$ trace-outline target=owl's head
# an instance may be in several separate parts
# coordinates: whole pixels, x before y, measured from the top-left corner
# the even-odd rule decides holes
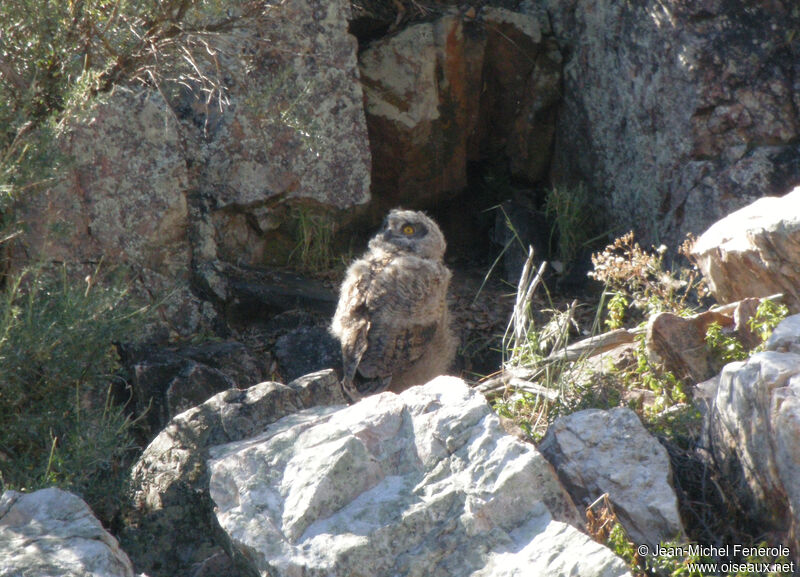
[[[369,243],[370,248],[378,248],[388,252],[402,252],[429,259],[439,260],[443,258],[446,247],[444,236],[436,223],[422,212],[398,209],[392,209],[384,220],[381,230]]]

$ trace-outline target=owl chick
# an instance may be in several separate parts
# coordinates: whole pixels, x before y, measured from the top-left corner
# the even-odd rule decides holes
[[[342,284],[337,308],[330,330],[341,342],[344,374],[342,385],[347,396],[356,401],[366,394],[376,393],[388,389],[399,392],[411,386],[424,383],[449,369],[455,355],[456,341],[450,325],[446,296],[452,272],[442,263],[446,245],[442,232],[434,221],[421,212],[393,209],[387,216],[380,231],[369,242],[367,252],[351,265]]]

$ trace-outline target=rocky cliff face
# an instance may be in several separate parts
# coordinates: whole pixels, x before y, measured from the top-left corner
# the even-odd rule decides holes
[[[713,1],[679,2],[648,1],[634,4],[615,0],[543,0],[565,59],[563,99],[553,166],[553,178],[588,182],[620,230],[635,229],[637,237],[678,246],[686,232],[699,232],[719,218],[765,194],[783,194],[800,180],[800,150],[798,146],[798,46],[793,32],[800,21],[800,12],[793,2],[779,1],[757,6]]]
[[[206,300],[225,301],[229,296],[215,275],[217,261],[254,266],[285,264],[297,241],[291,234],[292,216],[288,204],[344,209],[369,200],[370,157],[356,55],[356,40],[347,33],[350,5],[343,0],[325,3],[300,1],[265,8],[265,14],[243,19],[232,29],[211,35],[202,48],[212,54],[216,69],[201,71],[224,82],[222,99],[169,86],[117,88],[68,121],[58,145],[68,161],[61,179],[42,196],[24,196],[16,207],[26,231],[12,254],[12,267],[40,261],[63,262],[90,270],[103,259],[107,266],[123,265],[137,282],[141,294],[153,300],[171,295],[162,310],[162,319],[175,334],[186,336],[213,324],[215,315]]]
[[[434,206],[439,199],[461,193],[468,185],[468,163],[490,160],[508,164],[511,174],[531,182],[540,182],[546,177],[551,153],[561,78],[561,55],[543,19],[535,15],[489,6],[482,8],[479,19],[460,12],[447,13],[435,19],[411,25],[395,35],[370,43],[359,56],[360,68],[365,94],[365,107],[373,159],[373,200],[382,211],[398,202]]]
[[[730,211],[766,194],[781,194],[800,179],[795,27],[800,21],[798,8],[787,2],[771,2],[754,19],[747,8],[716,2],[630,4],[613,0],[540,1],[457,8],[443,4],[430,7],[372,4],[353,10],[345,0],[322,4],[304,0],[274,5],[209,38],[203,48],[213,57],[198,60],[220,79],[222,99],[173,87],[118,87],[68,122],[59,146],[70,162],[62,180],[41,196],[23,197],[18,208],[27,231],[12,254],[12,266],[39,259],[92,266],[101,260],[126,267],[148,297],[173,293],[161,315],[175,334],[188,335],[202,327],[220,327],[219,317],[237,297],[229,282],[230,266],[264,267],[284,264],[308,242],[324,242],[335,231],[347,237],[355,206],[369,229],[394,204],[435,209],[457,195],[464,210],[452,215],[452,229],[470,237],[481,233],[467,219],[505,199],[512,189],[495,191],[490,198],[472,196],[470,174],[487,166],[523,186],[524,203],[535,212],[542,201],[535,189],[550,184],[586,184],[599,211],[597,220],[614,224],[615,230],[634,229],[644,242],[659,240],[676,247],[687,230],[696,232]]]
[[[300,0],[264,5],[258,16],[211,36],[204,46],[221,77],[224,99],[164,86],[116,86],[66,122],[57,145],[67,162],[63,177],[42,194],[21,198],[17,210],[25,230],[9,253],[11,269],[33,262],[64,262],[85,274],[102,262],[125,269],[139,294],[153,301],[169,294],[159,320],[174,336],[228,335],[231,323],[267,325],[249,350],[237,343],[163,350],[156,356],[129,358],[139,414],[155,399],[162,402],[147,415],[147,448],[133,470],[134,500],[120,537],[138,567],[156,575],[315,571],[352,573],[370,560],[370,574],[395,574],[414,564],[456,575],[510,575],[533,567],[542,574],[628,574],[620,560],[581,533],[576,501],[585,506],[605,493],[629,533],[645,543],[683,535],[664,452],[629,411],[586,412],[557,421],[543,445],[561,480],[537,450],[502,434],[487,404],[457,379],[346,408],[333,370],[284,384],[257,381],[304,372],[290,363],[304,354],[332,366],[324,325],[335,301],[327,287],[276,269],[308,241],[351,232],[397,203],[437,210],[457,196],[448,213],[462,240],[479,234],[466,218],[512,195],[508,190],[490,198],[472,196],[470,174],[491,165],[524,195],[519,228],[537,228],[542,199],[534,190],[555,183],[586,184],[604,220],[648,240],[676,241],[757,197],[783,193],[800,180],[798,47],[799,8],[787,0],[760,4],[757,18],[741,3],[715,1],[534,0],[468,4]],[[734,481],[721,489],[744,504],[758,524],[797,546],[800,503],[796,477],[798,331],[796,317],[780,327],[767,352],[727,368],[707,390],[706,448],[715,465]],[[752,296],[754,284],[740,288],[742,266],[758,267],[764,295],[781,290],[797,304],[796,241],[793,219],[762,229],[742,256],[721,258],[722,243],[712,242],[708,256],[721,273],[713,282],[720,300]],[[0,524],[16,534],[37,529],[36,516],[18,513],[32,501],[11,492],[0,501]],[[131,574],[130,562],[94,522],[92,539],[105,543],[121,574]],[[318,313],[323,323],[298,322],[297,308]],[[68,497],[46,493],[54,510]],[[85,507],[75,502],[71,515],[85,519]],[[12,541],[0,560],[16,558]]]

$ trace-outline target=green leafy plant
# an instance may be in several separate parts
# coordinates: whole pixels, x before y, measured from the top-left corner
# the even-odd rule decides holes
[[[0,297],[0,463],[3,481],[9,488],[32,489],[54,484],[71,489],[83,495],[101,516],[111,514],[125,477],[123,465],[133,445],[130,420],[112,394],[119,363],[113,344],[134,334],[145,318],[145,310],[136,306],[121,281],[103,282],[93,273],[81,285],[73,281],[65,271],[56,276],[38,269],[9,279],[9,286]]]
[[[775,327],[788,316],[788,308],[785,304],[778,303],[768,299],[764,299],[760,303],[753,317],[748,320],[748,326],[750,330],[757,334],[763,343],[767,341],[771,335]]]
[[[789,575],[792,566],[788,558],[759,555],[758,552],[768,550],[769,545],[764,542],[746,546],[748,551],[756,551],[756,554],[749,554],[740,559],[726,559],[707,556],[711,548],[698,546],[698,544],[675,541],[660,543],[657,549],[633,542],[618,519],[607,495],[605,493],[586,509],[587,531],[598,542],[605,545],[626,562],[635,577],[659,576],[664,577],[702,577],[720,574],[721,568],[735,563],[737,572],[728,574],[740,577],[754,577],[765,574],[761,571],[764,563],[774,569],[766,574],[772,576]]]
[[[743,360],[749,356],[750,352],[746,350],[741,342],[735,335],[725,333],[723,327],[717,322],[709,324],[705,337],[706,343],[710,351],[720,364]]]
[[[707,292],[704,281],[695,267],[690,269],[682,268],[672,272],[665,267],[664,260],[667,249],[663,245],[650,251],[643,250],[635,240],[632,231],[615,240],[602,251],[592,255],[593,271],[587,273],[589,277],[604,283],[606,292],[612,295],[607,305],[607,327],[620,328],[625,321],[633,325],[658,312],[667,311],[679,314],[690,314],[694,305],[702,300]],[[692,240],[688,239],[679,251],[685,255],[689,254]]]
[[[301,271],[318,273],[329,271],[335,261],[335,256],[333,248],[334,223],[329,214],[300,206],[293,209],[292,213],[295,230],[296,245],[289,258]]]
[[[664,370],[650,362],[646,349],[644,335],[640,335],[637,339],[637,346],[635,352],[636,363],[634,367],[621,371],[622,380],[628,388],[638,388],[653,391],[656,395],[656,403],[651,411],[655,412],[678,403],[683,403],[687,401],[686,385],[671,372]]]
[[[614,330],[616,329],[623,328],[627,309],[630,304],[630,302],[623,292],[614,292],[607,304],[607,316],[605,323],[609,330]]]
[[[592,212],[589,207],[589,194],[584,184],[573,187],[554,187],[548,192],[545,203],[545,215],[552,222],[550,238],[551,253],[557,237],[558,257],[564,264],[574,261],[580,250],[591,241],[590,224]]]
[[[721,364],[737,361],[746,360],[754,353],[764,350],[767,341],[775,328],[788,314],[788,306],[775,302],[769,299],[763,299],[760,303],[752,317],[747,320],[747,327],[759,337],[760,344],[750,350],[746,349],[734,332],[727,331],[718,323],[713,323],[708,327],[705,338],[706,344],[716,360]]]

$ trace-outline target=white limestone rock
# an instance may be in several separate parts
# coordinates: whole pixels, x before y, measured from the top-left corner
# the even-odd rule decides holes
[[[718,221],[697,239],[692,252],[715,297],[722,303],[737,301],[749,297],[764,297],[783,292],[785,301],[795,313],[800,311],[800,233],[800,186],[781,197],[764,197]]]
[[[47,488],[28,494],[7,490],[0,498],[0,577],[128,577],[134,577],[132,564],[113,536],[104,530],[101,524],[86,504],[77,496],[56,488]]]
[[[706,404],[704,419],[704,445],[721,473],[720,481],[733,502],[739,504],[751,519],[764,530],[786,535],[786,543],[793,551],[800,547],[798,528],[800,524],[800,422],[800,352],[797,344],[800,340],[800,314],[783,321],[775,330],[767,345],[767,350],[756,354],[746,361],[727,364],[718,379],[703,385]]]
[[[626,567],[620,559],[576,529],[580,517],[547,461],[535,448],[503,433],[485,400],[459,379],[441,376],[425,386],[411,388],[400,395],[386,392],[345,408],[313,408],[286,417],[270,425],[263,435],[210,449],[210,491],[219,523],[242,562],[260,575],[349,576],[438,575],[495,577],[517,575],[628,575]]]
[[[668,454],[663,446],[647,432],[633,411],[622,407],[609,410],[589,409],[558,418],[550,427],[539,448],[547,456],[575,500],[587,506],[606,492],[624,528],[635,543],[655,545],[661,542],[686,538],[679,515],[677,498],[670,483],[671,471]]]

